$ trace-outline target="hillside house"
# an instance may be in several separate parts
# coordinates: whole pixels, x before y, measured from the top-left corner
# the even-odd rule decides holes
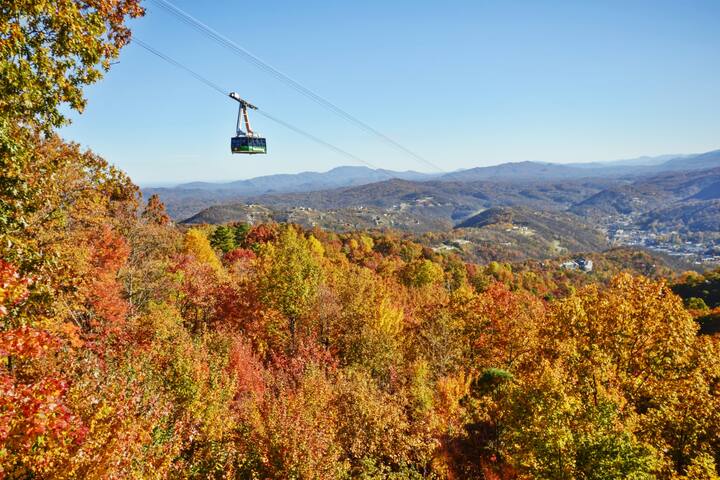
[[[568,270],[579,270],[588,273],[593,270],[593,261],[589,259],[581,258],[576,259],[565,262],[560,265],[561,268]]]

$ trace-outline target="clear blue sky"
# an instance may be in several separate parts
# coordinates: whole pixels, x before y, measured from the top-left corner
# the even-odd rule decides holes
[[[522,160],[566,162],[608,160],[669,153],[692,153],[720,148],[720,0],[573,1],[453,0],[441,2],[395,0],[217,1],[172,0],[179,6],[286,74],[447,170]],[[257,115],[253,126],[268,138],[268,156],[230,155],[228,142],[233,133],[237,104],[135,45],[129,45],[104,80],[88,89],[89,106],[61,134],[89,147],[129,173],[140,184],[194,180],[233,180],[267,174],[312,170],[323,171],[351,161]],[[146,17],[131,23],[137,37],[279,117],[383,168],[430,171],[426,166],[355,128],[148,2]]]

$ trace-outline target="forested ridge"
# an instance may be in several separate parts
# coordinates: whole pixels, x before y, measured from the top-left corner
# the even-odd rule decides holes
[[[701,334],[693,315],[717,304],[711,290],[698,287],[705,279],[689,274],[677,280],[647,278],[629,271],[598,277],[493,263],[469,264],[452,254],[440,254],[394,232],[334,232],[276,223],[186,227],[173,224],[156,196],[144,200],[128,177],[96,155],[58,137],[53,131],[65,122],[61,105],[82,109],[82,87],[97,80],[131,37],[123,22],[143,13],[135,0],[74,0],[65,2],[12,1],[0,9],[0,478],[120,478],[294,478],[665,479],[717,479],[720,462],[720,345],[716,336]]]

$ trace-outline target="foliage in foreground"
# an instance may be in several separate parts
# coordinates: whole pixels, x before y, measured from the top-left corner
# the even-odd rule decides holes
[[[0,275],[1,357],[0,450],[3,477],[12,478],[552,478],[714,478],[720,447],[720,355],[717,338],[697,335],[697,326],[681,301],[662,282],[622,273],[607,283],[568,289],[554,299],[517,280],[507,267],[467,265],[391,235],[338,234],[283,225],[200,227],[182,231],[169,223],[156,198],[138,215],[130,184],[93,156],[53,138],[39,142],[40,158],[73,158],[57,164],[58,174],[85,184],[76,197],[53,193],[45,202],[55,215],[37,217],[4,248]],[[35,261],[40,247],[53,261]]]
[[[720,353],[717,337],[697,335],[697,326],[683,304],[661,281],[621,273],[607,282],[579,286],[535,271],[514,272],[507,264],[470,265],[391,235],[337,234],[282,225],[199,227],[184,232],[172,225],[157,197],[139,211],[137,190],[127,177],[100,158],[51,134],[62,122],[61,105],[82,109],[82,86],[93,82],[130,37],[124,19],[142,14],[135,0],[10,1],[0,9],[0,478],[380,478],[717,479],[720,451]]]

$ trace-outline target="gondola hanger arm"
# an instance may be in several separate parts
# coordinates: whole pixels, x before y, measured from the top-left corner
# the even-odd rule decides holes
[[[230,92],[228,96],[239,102],[242,105],[247,108],[254,109],[252,110],[257,110],[257,107],[243,99],[235,92]]]

